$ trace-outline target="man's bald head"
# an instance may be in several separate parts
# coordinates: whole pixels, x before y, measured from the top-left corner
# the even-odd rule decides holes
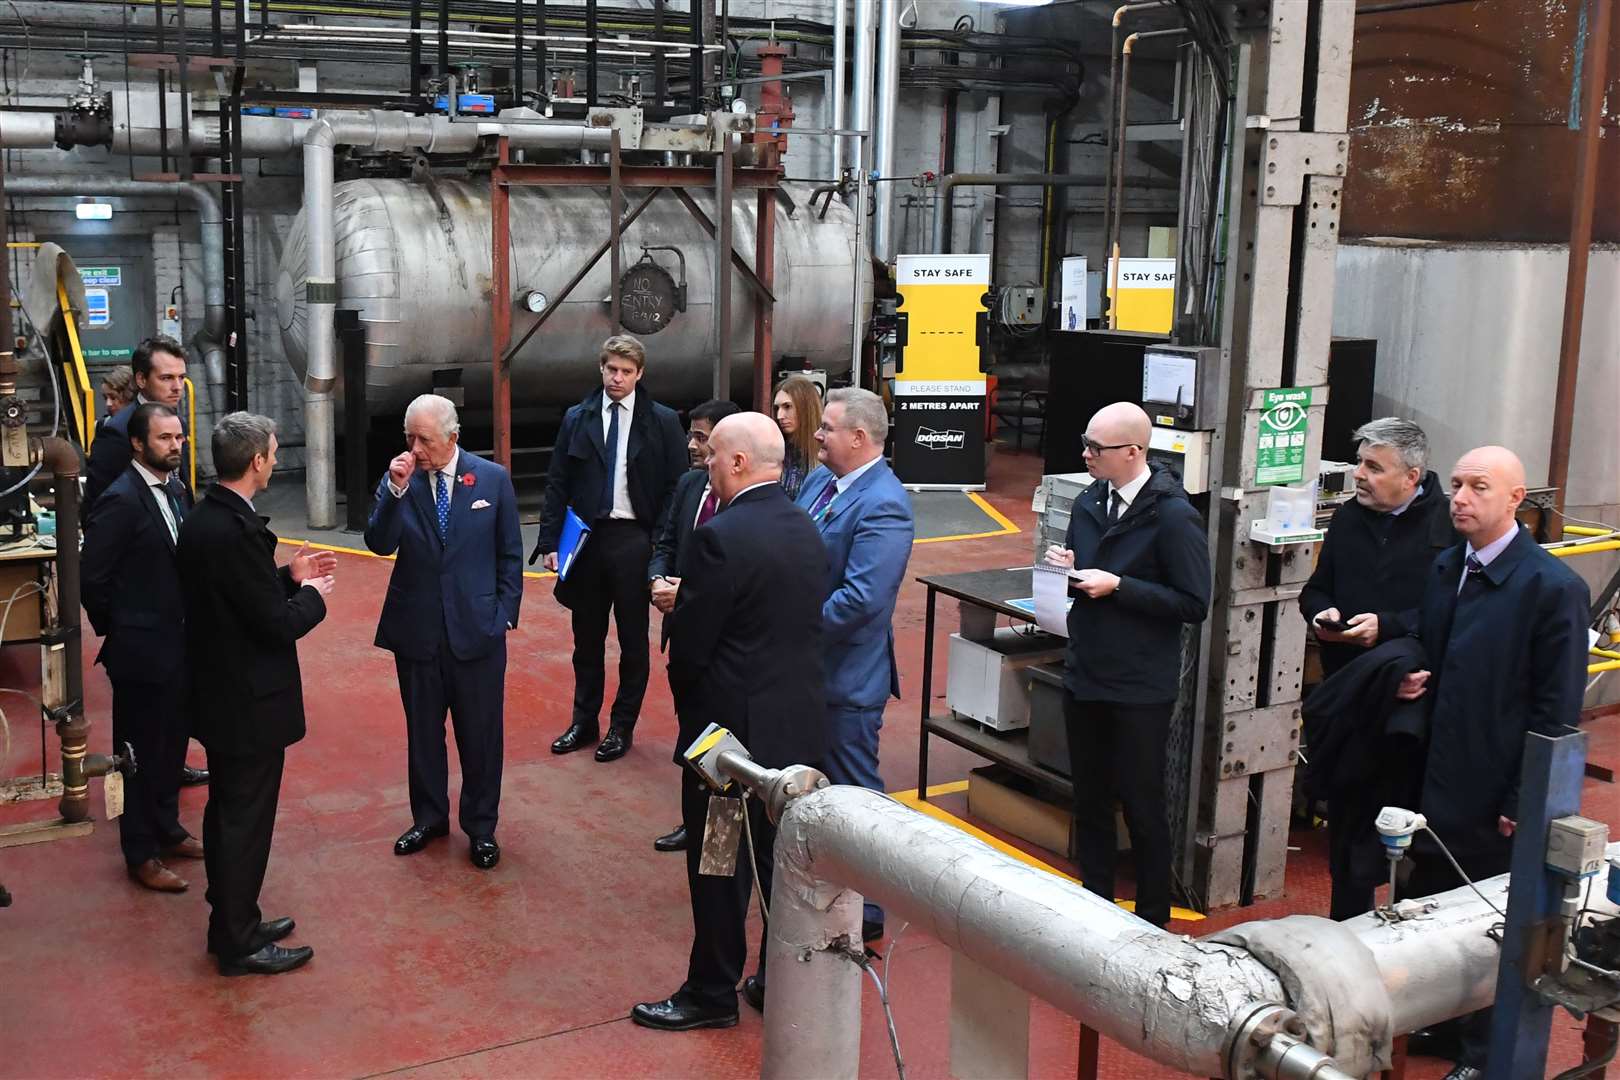
[[[1477,550],[1502,537],[1515,527],[1514,517],[1525,496],[1525,470],[1522,462],[1514,452],[1502,446],[1485,446],[1467,452],[1459,459],[1451,474],[1452,497],[1450,511],[1455,529]]]
[[[779,480],[784,458],[784,441],[780,429],[774,420],[760,413],[744,412],[723,418],[715,426],[709,440],[711,452],[708,466],[711,486],[722,503],[727,503],[741,491],[756,484]]]
[[[1088,471],[1094,478],[1125,485],[1138,476],[1145,467],[1145,457],[1152,426],[1148,414],[1133,402],[1117,402],[1101,408],[1093,415],[1086,429],[1084,456]]]

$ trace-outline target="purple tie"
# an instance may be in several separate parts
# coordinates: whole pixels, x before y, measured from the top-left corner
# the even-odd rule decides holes
[[[813,520],[819,521],[836,493],[836,481],[829,481],[811,507],[810,514]]]
[[[717,494],[711,489],[705,497],[701,505],[696,521],[696,526],[701,527],[713,518],[718,508]]]

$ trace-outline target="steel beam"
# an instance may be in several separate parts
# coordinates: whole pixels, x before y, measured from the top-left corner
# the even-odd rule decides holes
[[[611,168],[607,165],[509,164],[501,167],[506,182],[515,186],[588,186],[607,187],[611,182]],[[709,188],[716,184],[716,170],[700,167],[639,166],[621,166],[621,186],[625,188]],[[780,171],[749,168],[733,168],[732,188],[753,189],[775,187],[780,183]]]
[[[609,152],[610,162],[609,204],[610,208],[609,236],[610,252],[610,319],[613,334],[617,334],[621,325],[621,299],[622,255],[620,239],[621,228],[620,223],[623,211],[623,193],[620,142],[620,132],[616,127],[612,133]]]
[[[508,348],[511,336],[512,304],[510,277],[510,239],[509,188],[502,175],[509,159],[509,139],[502,135],[498,140],[497,166],[491,173],[491,213],[493,354],[492,375],[492,423],[494,435],[494,456],[497,463],[510,470],[512,466],[511,408],[511,381]]]
[[[731,305],[732,258],[735,254],[732,247],[733,173],[735,136],[726,132],[721,154],[717,156],[714,168],[716,199],[713,266],[715,363],[712,398],[724,400],[731,399]]]
[[[775,191],[762,189],[757,194],[755,273],[764,292],[757,306],[754,335],[754,380],[753,401],[755,410],[765,415],[771,415],[774,312],[774,301],[766,297],[774,283],[774,254],[776,215]]]

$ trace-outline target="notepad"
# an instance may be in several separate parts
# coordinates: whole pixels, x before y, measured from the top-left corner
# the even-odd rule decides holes
[[[558,553],[558,576],[560,580],[566,580],[572,566],[583,549],[591,533],[591,528],[569,507],[566,511],[559,540]]]

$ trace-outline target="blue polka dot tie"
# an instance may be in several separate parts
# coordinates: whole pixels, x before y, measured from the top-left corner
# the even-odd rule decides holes
[[[438,527],[441,543],[447,539],[450,502],[449,488],[445,475],[441,470],[434,473],[436,480],[436,509]]]

